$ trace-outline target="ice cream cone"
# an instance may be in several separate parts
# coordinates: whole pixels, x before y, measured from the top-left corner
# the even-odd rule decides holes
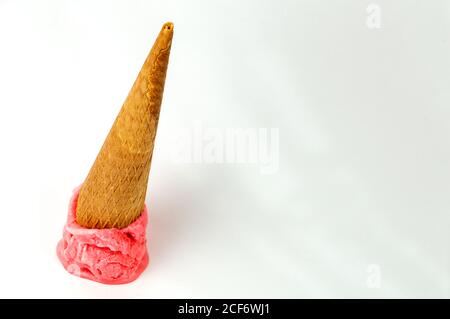
[[[76,211],[76,220],[79,225],[88,228],[123,228],[129,225],[139,217],[144,207],[149,173],[163,92],[173,33],[173,23],[165,23],[162,28],[133,86],[114,123],[87,177],[81,187],[79,194]]]

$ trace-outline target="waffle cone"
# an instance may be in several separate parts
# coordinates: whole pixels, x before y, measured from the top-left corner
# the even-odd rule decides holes
[[[139,217],[144,207],[150,167],[163,93],[173,33],[173,23],[165,23],[162,28],[131,90],[118,115],[89,173],[80,190],[76,213],[76,222],[82,226],[89,228],[125,228]]]

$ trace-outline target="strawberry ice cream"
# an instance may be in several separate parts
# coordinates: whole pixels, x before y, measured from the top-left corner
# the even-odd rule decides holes
[[[102,229],[95,229],[85,228],[77,224],[76,219],[76,209],[79,192],[79,188],[76,188],[70,201],[68,219],[63,231],[63,237],[57,247],[57,254],[60,260],[67,271],[80,277],[106,284],[124,284],[135,280],[143,272],[149,261],[146,244],[146,230],[148,215],[146,205],[138,219],[126,227],[121,229],[114,228]]]

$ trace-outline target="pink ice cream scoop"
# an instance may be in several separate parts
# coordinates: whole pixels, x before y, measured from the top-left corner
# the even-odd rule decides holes
[[[77,224],[76,219],[76,211],[79,189],[78,187],[74,192],[70,202],[67,222],[63,231],[63,237],[57,247],[57,254],[60,260],[67,271],[80,277],[106,284],[124,284],[135,280],[143,272],[147,265],[149,260],[147,249],[146,230],[148,215],[146,205],[139,218],[125,228],[95,229],[85,228]]]

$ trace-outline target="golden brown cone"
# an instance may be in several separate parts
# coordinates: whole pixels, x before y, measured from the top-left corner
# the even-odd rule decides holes
[[[76,217],[79,225],[89,228],[122,228],[127,226],[137,219],[143,210],[154,143],[158,122],[173,33],[173,24],[169,22],[164,24],[145,62],[106,139],[89,173],[80,190],[77,206]]]

